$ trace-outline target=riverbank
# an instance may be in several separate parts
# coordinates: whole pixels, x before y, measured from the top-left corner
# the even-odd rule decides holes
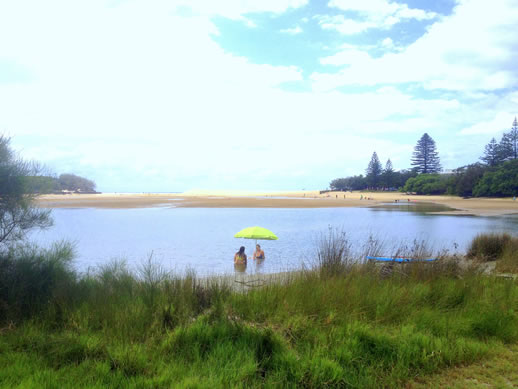
[[[280,192],[192,191],[184,193],[154,193],[144,194],[122,193],[82,194],[54,195],[42,195],[37,198],[37,204],[42,207],[49,208],[126,208],[171,207],[217,208],[322,208],[345,207],[367,207],[383,205],[387,203],[433,203],[448,206],[453,210],[438,212],[442,214],[461,215],[494,216],[518,214],[518,203],[511,198],[479,198],[465,199],[454,196],[431,196],[409,195],[398,192],[333,192],[321,194],[317,191]]]

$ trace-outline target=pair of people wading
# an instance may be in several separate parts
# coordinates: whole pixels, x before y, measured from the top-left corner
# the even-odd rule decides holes
[[[234,264],[237,265],[242,266],[246,266],[247,262],[247,257],[245,253],[245,247],[241,246],[238,252],[235,254],[234,259]],[[256,244],[256,250],[253,255],[253,259],[256,260],[261,260],[265,259],[265,254],[263,250],[261,248],[259,244]]]

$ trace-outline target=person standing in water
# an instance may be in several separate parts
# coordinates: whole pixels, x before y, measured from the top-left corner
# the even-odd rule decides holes
[[[245,253],[245,247],[243,246],[241,246],[238,252],[235,254],[234,259],[234,264],[237,265],[245,265],[246,267],[247,261],[247,257]]]
[[[256,250],[253,255],[253,258],[254,260],[259,259],[265,259],[265,254],[263,250],[262,250],[260,245],[258,244],[256,244]]]

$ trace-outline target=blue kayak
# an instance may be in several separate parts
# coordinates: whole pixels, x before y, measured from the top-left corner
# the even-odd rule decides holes
[[[397,258],[379,257],[367,256],[366,259],[371,260],[381,261],[388,262],[397,262],[401,263],[408,262],[430,262],[438,260],[438,258],[425,259],[421,259],[401,258]]]

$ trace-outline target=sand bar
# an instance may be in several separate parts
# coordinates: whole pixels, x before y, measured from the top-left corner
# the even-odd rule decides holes
[[[463,215],[494,216],[513,214],[518,214],[518,203],[511,198],[492,199],[486,198],[465,199],[454,196],[430,196],[408,195],[397,192],[377,192],[373,193],[357,192],[334,192],[321,194],[317,191],[283,192],[268,192],[192,191],[183,193],[112,193],[90,194],[44,195],[37,198],[38,205],[45,208],[133,208],[166,207],[225,208],[323,208],[346,207],[367,207],[378,206],[388,203],[416,203],[420,202],[442,204],[454,209],[440,214]]]

